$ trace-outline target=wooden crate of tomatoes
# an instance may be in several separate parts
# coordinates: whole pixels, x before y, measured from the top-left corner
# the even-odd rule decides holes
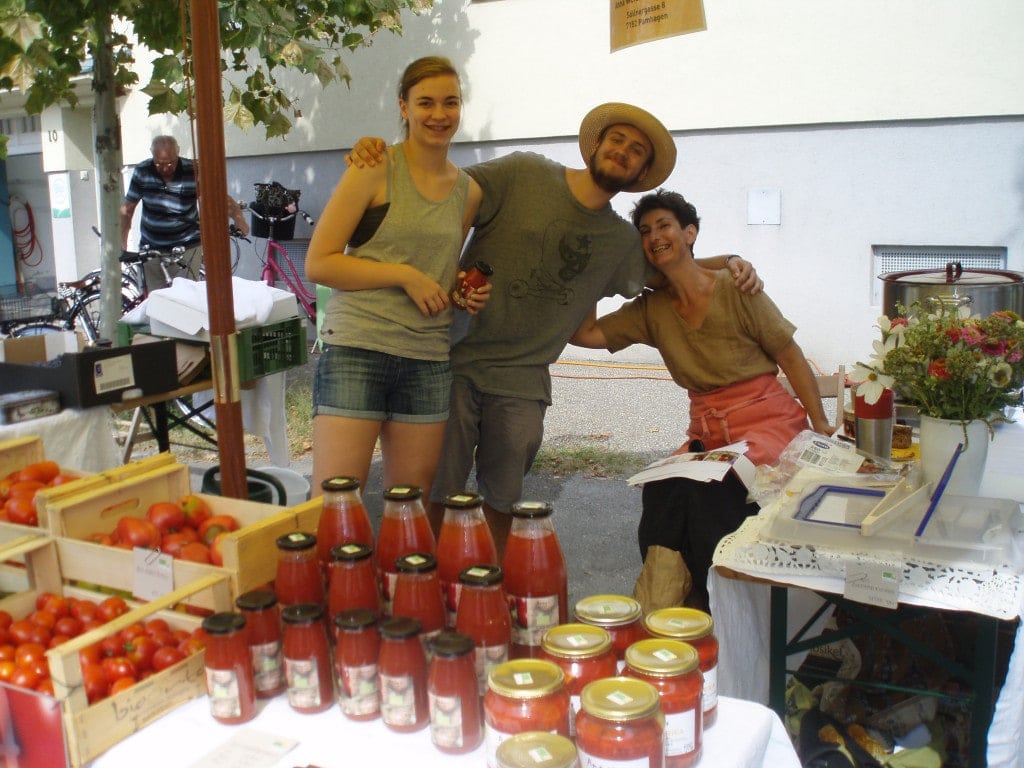
[[[172,555],[173,586],[183,585],[211,572],[228,576],[235,596],[273,581],[277,560],[276,537],[298,530],[316,530],[321,506],[319,499],[288,508],[268,504],[191,492],[188,466],[173,463],[74,495],[56,499],[46,507],[53,535],[74,542],[75,558],[64,564],[71,578],[86,580],[78,571],[88,572],[102,565],[109,573],[110,586],[135,592],[135,548],[144,548]],[[207,608],[200,597],[196,604]]]
[[[93,589],[74,585],[63,570],[59,541],[45,537],[24,537],[19,541],[0,546],[0,558],[22,558],[30,587],[0,600],[0,694],[8,710],[10,737],[19,744],[19,764],[46,768],[66,765],[81,766],[127,736],[178,705],[205,693],[202,650],[205,642],[198,617],[180,609],[201,594],[214,610],[231,610],[232,600],[228,578],[213,573],[165,596],[144,604],[103,591],[103,571],[92,573]]]

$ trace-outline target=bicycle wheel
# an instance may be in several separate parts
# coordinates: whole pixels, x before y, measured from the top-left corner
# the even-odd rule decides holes
[[[64,326],[59,324],[39,321],[41,322],[32,322],[9,328],[9,335],[14,338],[61,332],[65,330]]]
[[[86,296],[76,307],[69,318],[69,325],[86,337],[89,342],[94,342],[100,337],[101,307],[101,294],[97,292]],[[122,305],[124,305],[125,298],[122,294]]]

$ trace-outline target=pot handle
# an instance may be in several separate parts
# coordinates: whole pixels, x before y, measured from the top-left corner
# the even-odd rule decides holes
[[[946,265],[946,283],[952,283],[959,280],[962,276],[963,269],[961,262],[948,262]]]
[[[973,301],[973,297],[966,295],[932,295],[924,297],[925,301],[930,307],[930,311],[934,312],[956,310],[963,306],[970,305]]]

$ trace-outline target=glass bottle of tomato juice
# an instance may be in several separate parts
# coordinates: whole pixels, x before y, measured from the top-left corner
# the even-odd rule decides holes
[[[418,619],[406,617],[391,617],[383,621],[380,626],[381,644],[378,664],[382,719],[385,726],[394,731],[405,733],[423,729],[429,722],[429,703],[427,687],[427,664],[424,649],[419,637],[422,627]]]
[[[445,510],[437,544],[438,576],[446,602],[448,627],[454,627],[460,590],[459,575],[464,569],[474,565],[498,565],[496,546],[483,513],[483,498],[479,494],[465,492],[449,495],[444,501]]]
[[[277,538],[278,560],[274,584],[274,590],[279,603],[283,607],[305,603],[322,604],[324,599],[324,582],[316,551],[317,540],[314,534],[296,531]]]
[[[331,553],[335,546],[351,542],[359,543],[372,548],[375,542],[372,524],[361,498],[359,482],[356,478],[341,476],[324,480],[321,485],[323,492],[323,503],[316,534],[318,545],[318,557],[325,572],[331,560]]]
[[[390,615],[394,591],[394,584],[397,574],[395,563],[400,556],[417,552],[436,554],[436,542],[422,502],[422,489],[415,486],[393,486],[383,491],[384,504],[376,551],[385,614]]]
[[[284,625],[283,653],[288,702],[296,712],[310,714],[324,711],[334,704],[334,671],[326,628],[323,621],[323,608],[321,604],[301,603],[285,607],[281,613]]]
[[[372,720],[380,717],[380,698],[378,662],[380,647],[377,612],[362,607],[338,612],[334,617],[336,643],[334,655],[336,680],[338,688],[340,708],[345,716],[356,721]]]
[[[477,565],[463,570],[458,578],[462,587],[456,615],[456,631],[473,637],[476,648],[475,660],[480,696],[485,693],[487,686],[487,677],[493,667],[508,660],[511,631],[508,605],[502,585],[503,573],[500,567],[491,565]]]
[[[332,549],[331,560],[328,570],[328,592],[327,597],[328,615],[333,617],[342,611],[357,608],[368,609],[379,615],[381,611],[381,603],[377,574],[373,559],[373,549],[356,541],[338,545]]]
[[[422,626],[421,635],[424,642],[445,628],[445,609],[437,574],[437,562],[435,557],[428,553],[412,553],[399,557],[396,562],[397,576],[395,584],[392,609],[393,616],[404,616],[418,619]]]
[[[236,606],[246,619],[248,642],[252,660],[256,692],[257,698],[271,698],[285,691],[282,651],[282,628],[277,599],[271,590],[254,590],[241,594],[236,601]]]
[[[539,655],[543,633],[550,627],[567,622],[567,574],[564,556],[551,520],[553,510],[550,504],[543,502],[523,501],[512,506],[513,519],[506,545],[502,566],[505,575],[504,588],[509,602],[512,624],[510,654],[512,658],[535,657]]]
[[[472,751],[481,743],[483,736],[483,722],[481,700],[478,691],[474,657],[475,642],[469,636],[451,631],[443,631],[430,641],[431,653],[428,675],[428,688],[431,740],[440,751],[449,754],[460,754]]]
[[[251,655],[248,647],[245,617],[237,613],[224,612],[211,615],[203,620],[202,625],[208,637],[205,652],[205,671],[212,717],[220,722],[227,724],[238,724],[251,720],[256,714],[256,697]]]

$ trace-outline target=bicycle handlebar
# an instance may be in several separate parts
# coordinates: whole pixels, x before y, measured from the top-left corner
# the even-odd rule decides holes
[[[123,251],[119,258],[120,262],[126,264],[140,264],[154,259],[169,260],[173,262],[179,261],[187,249],[183,246],[174,246],[168,251],[158,249],[145,245],[137,252],[127,251]]]
[[[253,216],[270,224],[276,224],[288,221],[295,218],[297,215],[302,217],[308,225],[314,226],[315,221],[308,213],[303,210],[299,209],[292,213],[288,213],[282,216],[277,216],[266,213],[261,213],[254,204],[247,204],[247,209],[251,212]]]

